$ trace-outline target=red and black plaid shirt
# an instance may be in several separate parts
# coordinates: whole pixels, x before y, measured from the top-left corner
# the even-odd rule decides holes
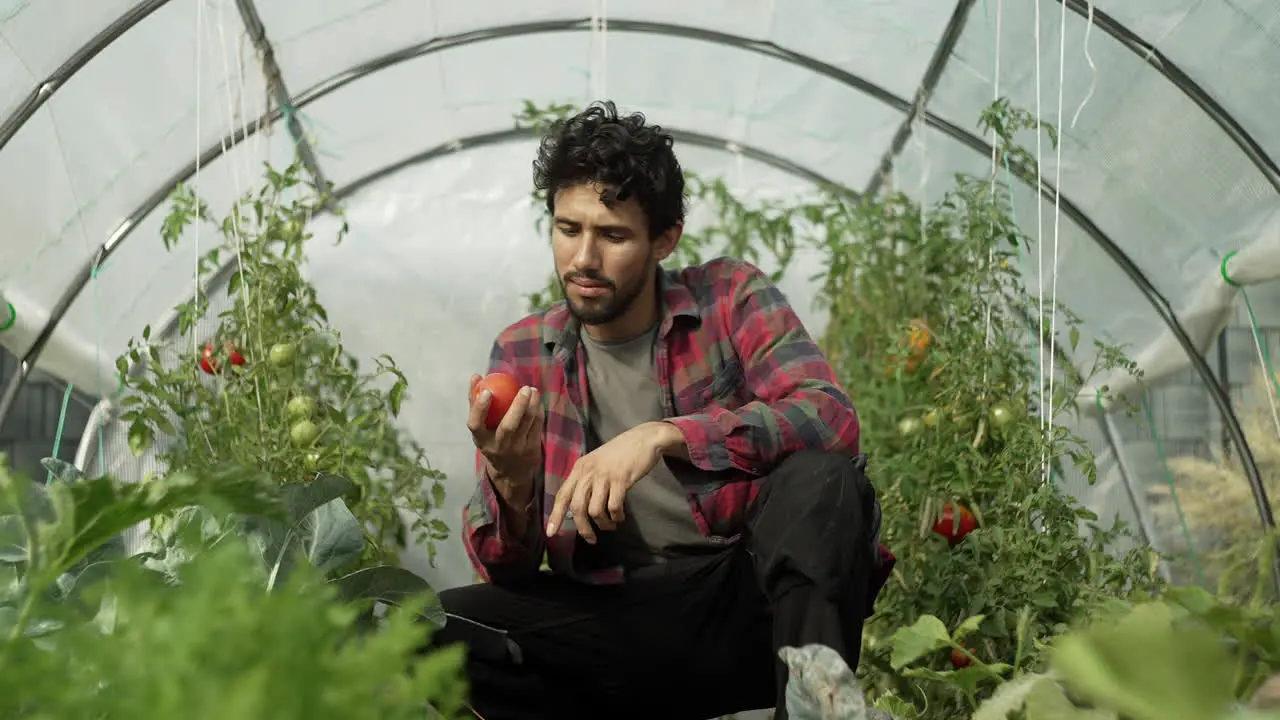
[[[806,449],[858,454],[860,428],[851,400],[838,383],[830,366],[779,289],[760,270],[747,262],[722,259],[660,275],[665,311],[658,330],[656,361],[666,420],[682,430],[693,466],[714,474],[715,482],[691,488],[691,510],[699,530],[709,536],[731,538],[740,532],[747,511],[758,492],[763,475],[789,454]],[[538,387],[545,405],[544,466],[538,477],[532,520],[527,537],[513,537],[500,515],[506,511],[485,475],[483,458],[477,453],[478,488],[464,511],[463,539],[470,557],[482,579],[499,582],[538,571],[544,552],[551,570],[597,585],[623,581],[620,567],[583,569],[574,565],[576,531],[569,520],[551,539],[543,533],[556,493],[579,457],[587,452],[586,420],[588,396],[584,351],[579,341],[579,326],[563,302],[511,325],[496,338],[488,371],[509,373],[523,385]],[[887,574],[893,558],[881,547],[880,569]]]

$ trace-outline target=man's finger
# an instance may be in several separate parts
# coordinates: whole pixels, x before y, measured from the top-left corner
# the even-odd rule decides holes
[[[546,530],[547,537],[553,536],[562,524],[573,493],[573,488],[576,483],[576,476],[571,472],[564,482],[555,496],[553,508],[550,514]]]
[[[492,399],[492,392],[486,389],[481,392],[469,409],[467,424],[468,429],[475,435],[483,432],[487,430],[485,423],[486,416]]]
[[[473,401],[476,386],[483,378],[478,374],[472,374],[469,381],[468,398],[468,404],[470,405]]]
[[[516,395],[512,403],[496,429],[496,436],[499,442],[506,442],[507,438],[519,438],[522,422],[528,407],[531,388],[523,387]]]
[[[588,514],[600,530],[609,531],[615,530],[616,526],[607,510],[607,506],[611,502],[609,487],[605,486],[592,493],[588,503]]]
[[[608,514],[614,523],[621,523],[625,521],[625,497],[626,493],[620,485],[611,485],[607,505]]]
[[[596,536],[590,521],[588,506],[593,489],[593,484],[589,478],[585,478],[577,483],[569,507],[575,519],[575,527],[582,538],[590,544],[596,544]]]
[[[535,388],[531,388],[530,398],[524,413],[520,432],[520,436],[523,441],[531,443],[539,440],[542,433],[544,410],[541,405],[540,392]]]

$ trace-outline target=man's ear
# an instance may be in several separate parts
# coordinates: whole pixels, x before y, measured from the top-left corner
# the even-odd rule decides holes
[[[677,224],[653,240],[655,257],[659,263],[663,262],[673,253],[682,234],[683,228],[683,224]]]

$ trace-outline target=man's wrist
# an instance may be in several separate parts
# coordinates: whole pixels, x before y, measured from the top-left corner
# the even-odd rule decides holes
[[[516,479],[496,471],[490,466],[488,470],[488,478],[493,488],[503,502],[510,508],[517,511],[525,511],[532,502],[534,485],[532,474],[528,477],[523,479]]]
[[[651,422],[651,436],[655,451],[661,456],[689,460],[688,448],[682,431],[674,424],[663,421]]]

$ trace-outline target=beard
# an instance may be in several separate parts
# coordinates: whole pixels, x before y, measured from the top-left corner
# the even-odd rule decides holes
[[[609,323],[625,314],[634,304],[643,291],[645,278],[643,274],[635,281],[620,288],[611,280],[593,272],[571,272],[560,278],[560,287],[568,308],[573,316],[584,326],[597,326]],[[575,298],[570,291],[569,285],[576,277],[606,286],[606,292],[598,297],[584,298]]]

